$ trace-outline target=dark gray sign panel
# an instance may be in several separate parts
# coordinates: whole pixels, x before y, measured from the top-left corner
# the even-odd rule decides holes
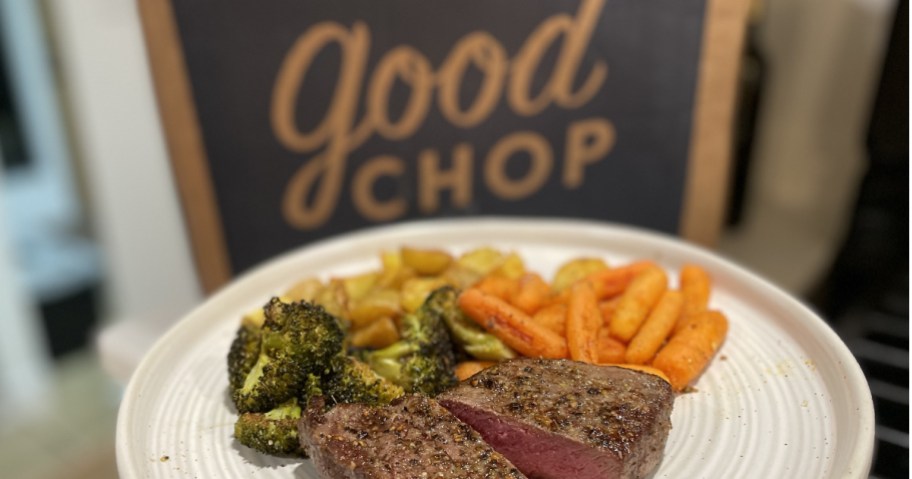
[[[693,174],[698,115],[701,74],[712,51],[705,42],[713,0],[363,0],[329,1],[277,0],[265,2],[198,0],[175,2],[168,9],[157,2],[143,2],[149,48],[173,158],[202,270],[215,268],[209,287],[278,253],[326,236],[376,224],[441,216],[518,215],[590,218],[636,225],[671,233],[681,233]],[[178,97],[193,105],[184,109]]]

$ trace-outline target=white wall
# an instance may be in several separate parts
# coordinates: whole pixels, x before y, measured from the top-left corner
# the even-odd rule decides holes
[[[162,333],[203,299],[195,274],[187,238],[160,126],[135,2],[119,0],[47,0],[49,19],[57,39],[62,79],[72,114],[71,122],[76,134],[78,151],[85,174],[94,229],[104,257],[105,328],[97,340],[103,367],[115,377],[125,381],[144,353]]]
[[[85,171],[94,226],[105,258],[107,313],[113,319],[135,318],[145,321],[171,323],[200,300],[201,294],[196,280],[155,106],[135,2],[119,0],[48,0],[50,20],[57,37],[62,78],[73,115],[71,119],[78,139],[79,155]]]

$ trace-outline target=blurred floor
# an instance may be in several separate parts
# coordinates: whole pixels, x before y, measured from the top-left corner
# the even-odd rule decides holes
[[[3,477],[22,479],[102,479],[117,478],[114,450],[114,436],[119,389],[101,369],[94,354],[80,350],[60,360],[54,374],[46,413],[35,418],[9,421],[0,427],[0,461]]]

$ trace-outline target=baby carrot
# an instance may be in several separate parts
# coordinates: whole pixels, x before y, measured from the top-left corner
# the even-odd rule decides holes
[[[554,359],[567,357],[567,346],[565,338],[536,323],[526,314],[498,297],[483,292],[474,288],[470,288],[461,293],[458,302],[461,309],[474,321],[499,338],[510,347],[524,356],[550,358]]]
[[[509,298],[510,303],[528,314],[535,314],[541,307],[547,303],[551,295],[551,288],[538,274],[532,273],[526,273],[519,279],[517,288]]]
[[[676,331],[680,330],[690,319],[698,315],[707,309],[710,295],[711,285],[711,281],[707,272],[698,266],[688,264],[683,267],[680,273],[680,288],[684,298],[682,312],[674,329]]]
[[[556,303],[542,308],[537,311],[532,318],[534,322],[554,332],[562,337],[566,337],[566,322],[567,304]]]
[[[658,353],[653,361],[652,366],[661,370],[667,374],[674,389],[679,391],[695,380],[706,367],[723,342],[728,330],[728,320],[721,312],[711,310],[699,314],[682,329],[674,334],[668,342]]]
[[[667,277],[664,271],[657,267],[648,267],[639,273],[633,280],[620,298],[617,308],[612,318],[610,329],[612,335],[623,342],[629,342],[638,330],[650,311],[667,288]]]
[[[593,286],[596,295],[600,300],[612,298],[623,293],[637,275],[646,269],[656,267],[656,264],[650,261],[639,261],[619,267],[603,270],[592,273],[586,277],[586,281],[590,282]]]
[[[651,360],[674,328],[676,322],[680,315],[683,302],[683,296],[681,292],[674,290],[667,290],[653,309],[639,330],[628,345],[625,357],[627,363],[636,364],[646,364]]]
[[[618,303],[620,298],[616,297],[609,300],[601,301],[599,304],[599,308],[603,321],[603,329],[607,328],[610,323],[613,316],[617,308]]]
[[[594,364],[598,362],[598,333],[602,325],[602,319],[595,294],[588,282],[576,282],[571,287],[571,293],[567,309],[566,332],[568,350],[571,359]]]
[[[614,363],[621,363],[625,361],[626,346],[615,338],[611,337],[608,329],[604,327],[599,331],[598,340],[598,360],[599,364]]]
[[[512,279],[503,276],[495,275],[488,275],[482,279],[472,287],[487,294],[492,295],[507,301],[514,295],[519,288],[518,282]]]

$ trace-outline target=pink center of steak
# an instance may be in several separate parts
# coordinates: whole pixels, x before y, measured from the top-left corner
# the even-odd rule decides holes
[[[530,477],[543,479],[644,478],[659,464],[670,427],[670,417],[674,397],[668,383],[652,375],[620,368],[599,366],[564,360],[517,359],[500,363],[482,371],[437,397],[439,402],[461,420],[479,432],[484,440]]]
[[[496,450],[505,456],[526,475],[532,479],[554,479],[570,477],[577,479],[603,479],[620,477],[622,465],[619,459],[609,454],[566,439],[494,414],[459,403],[444,400],[440,403],[461,420],[480,433],[484,440]]]

